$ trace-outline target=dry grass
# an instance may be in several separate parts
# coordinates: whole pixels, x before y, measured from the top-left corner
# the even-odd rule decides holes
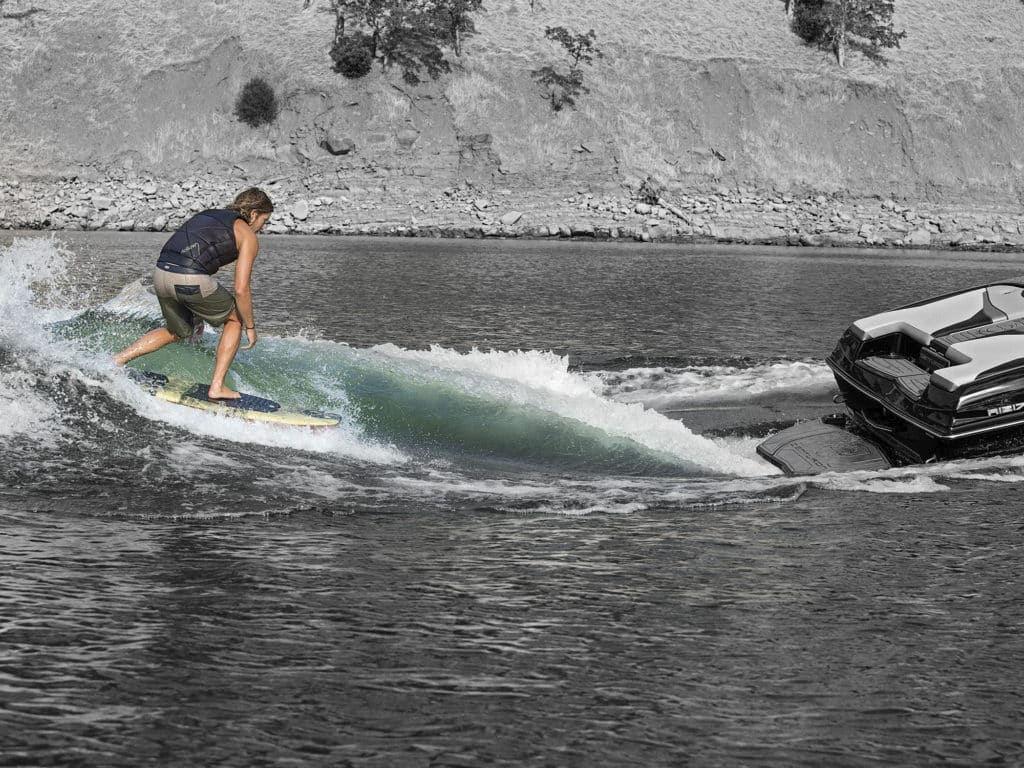
[[[477,25],[481,34],[468,45],[493,57],[507,56],[529,60],[538,55],[550,55],[555,49],[543,36],[544,26],[562,25],[581,31],[594,27],[599,45],[635,60],[643,54],[700,60],[730,58],[759,61],[777,67],[829,71],[834,65],[815,50],[803,46],[790,31],[779,0],[632,0],[626,4],[604,0],[538,0],[536,12],[531,12],[525,0],[489,0],[487,13]],[[889,52],[892,72],[902,71],[914,78],[954,72],[981,71],[1019,59],[1024,32],[1024,8],[1010,0],[970,0],[969,4],[943,0],[897,0],[896,28],[909,32],[900,49]],[[852,68],[877,76],[877,68],[853,57]]]
[[[1011,64],[1019,67],[1024,36],[1024,6],[1014,0],[897,0],[897,26],[909,32],[900,50],[888,52],[889,66],[880,68],[853,54],[847,72],[840,72],[826,54],[802,45],[790,31],[779,0],[539,0],[533,12],[526,0],[488,0],[457,68],[439,86],[450,105],[452,122],[460,132],[493,133],[496,150],[511,169],[558,169],[571,165],[573,147],[588,139],[613,148],[619,165],[631,174],[671,177],[682,168],[713,176],[721,170],[716,160],[691,159],[686,109],[694,109],[689,83],[672,81],[674,75],[701,63],[731,59],[751,68],[777,71],[786,93],[778,98],[795,100],[806,83],[817,83],[814,99],[839,104],[847,98],[849,82],[881,83],[898,88],[923,112],[956,123],[958,107],[935,98],[955,82],[981,91],[990,72]],[[189,0],[160,4],[105,0],[8,0],[5,10],[44,9],[23,21],[0,21],[0,125],[5,126],[0,158],[4,166],[31,151],[39,161],[61,152],[38,137],[60,135],[41,129],[54,120],[112,131],[151,71],[200,61],[225,40],[234,38],[281,94],[344,89],[327,58],[333,19],[315,7],[304,10],[299,0],[249,0],[241,6],[228,0]],[[535,66],[562,61],[564,53],[544,37],[544,27],[560,25],[582,32],[592,27],[606,56],[584,72],[591,93],[580,98],[579,109],[553,114],[528,75]],[[171,118],[134,148],[151,163],[192,150],[219,152],[230,146],[260,157],[270,153],[265,138],[241,132],[222,114],[195,120]],[[770,123],[740,134],[747,154],[767,173],[782,172],[775,146],[794,138],[785,124]],[[395,126],[409,120],[409,100],[383,83],[369,86],[379,120]],[[797,173],[826,179],[842,175],[827,158],[811,158]]]
[[[156,167],[198,154],[203,157],[222,157],[235,153],[250,157],[269,159],[275,154],[265,131],[249,129],[215,114],[208,114],[197,119],[189,116],[168,120],[157,127],[135,149],[145,161]]]
[[[489,121],[489,116],[494,114],[503,100],[500,86],[495,73],[484,69],[483,65],[478,65],[469,71],[463,71],[454,75],[445,87],[445,95],[452,108],[455,124],[461,133],[475,133],[480,126],[486,126]]]
[[[406,122],[410,114],[411,106],[409,97],[397,92],[384,81],[378,81],[374,100],[378,113],[388,126],[400,126]]]
[[[731,58],[746,67],[777,71],[780,83],[792,82],[780,98],[779,113],[840,108],[850,99],[850,84],[859,81],[897,88],[918,112],[957,122],[958,103],[948,103],[950,81],[976,83],[979,93],[993,70],[1020,63],[1021,42],[1024,38],[1024,6],[1004,0],[974,0],[968,5],[940,0],[899,0],[896,26],[909,32],[900,49],[887,51],[888,66],[880,67],[854,54],[843,72],[827,54],[803,45],[789,29],[779,1],[763,0],[638,0],[626,4],[597,0],[539,0],[534,14],[522,0],[491,0],[478,36],[466,47],[471,61],[487,61],[489,66],[471,64],[471,74],[488,82],[488,93],[504,92],[504,98],[486,97],[486,109],[469,101],[473,121],[489,111],[499,153],[529,165],[533,158],[564,158],[581,136],[599,136],[617,149],[619,166],[629,176],[653,174],[668,181],[685,172],[716,178],[723,172],[722,163],[699,152],[689,143],[696,132],[680,128],[678,120],[701,110],[684,85],[666,79],[673,62],[697,64]],[[584,71],[591,91],[573,117],[547,115],[531,101],[528,71],[540,61],[558,62],[563,53],[541,34],[546,26],[563,25],[580,32],[592,27],[607,57]],[[751,167],[764,176],[836,189],[842,185],[843,169],[828,148],[780,155],[779,149],[803,137],[784,123],[768,123],[739,131],[741,150]],[[453,99],[457,121],[464,101]]]
[[[55,52],[62,56],[76,51],[101,56],[84,74],[127,83],[149,68],[183,63],[202,57],[225,38],[236,37],[245,48],[260,52],[288,85],[296,83],[330,86],[337,76],[330,72],[326,55],[331,35],[331,17],[314,6],[304,10],[298,0],[247,0],[243,8],[226,0],[187,0],[163,4],[116,2],[112,0],[8,0],[6,10],[44,9],[24,21],[4,20],[5,34],[0,35],[0,55],[14,74],[22,72],[43,52]],[[641,64],[644,56],[692,59],[737,58],[804,70],[830,69],[833,65],[819,53],[801,45],[790,32],[778,0],[631,0],[628,4],[606,0],[538,0],[532,13],[526,0],[489,0],[477,23],[479,34],[467,41],[466,58],[496,61],[501,67],[534,66],[537,60],[559,55],[557,48],[542,36],[545,26],[562,25],[582,31],[593,26],[602,49]],[[1009,0],[973,0],[968,4],[939,0],[898,0],[896,25],[909,31],[901,49],[890,53],[890,73],[903,72],[915,79],[982,71],[1019,57],[1024,33],[1024,9]],[[863,71],[877,75],[879,71],[871,65]],[[862,62],[853,61],[854,72],[859,73]]]

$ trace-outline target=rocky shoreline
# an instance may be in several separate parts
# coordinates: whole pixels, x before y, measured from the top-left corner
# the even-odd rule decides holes
[[[580,189],[560,197],[517,188],[483,188],[470,182],[439,190],[396,190],[370,180],[367,184],[283,178],[262,183],[276,203],[276,212],[267,232],[277,233],[454,238],[508,238],[625,240],[666,243],[700,243],[1024,251],[1024,211],[996,205],[953,206],[882,198],[852,200],[838,195],[799,196],[763,190],[718,187],[699,193],[667,192],[654,204],[626,195]],[[193,212],[226,204],[248,182],[209,172],[171,183],[148,175],[109,173],[54,179],[0,179],[0,229],[146,231],[172,231]]]

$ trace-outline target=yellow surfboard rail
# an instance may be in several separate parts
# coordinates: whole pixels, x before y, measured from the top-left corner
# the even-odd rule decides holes
[[[185,406],[218,415],[250,421],[291,426],[317,428],[334,427],[340,425],[340,418],[332,414],[289,410],[272,400],[245,394],[238,403],[206,399],[207,385],[148,371],[130,371],[132,378],[141,384],[154,396],[169,403]]]

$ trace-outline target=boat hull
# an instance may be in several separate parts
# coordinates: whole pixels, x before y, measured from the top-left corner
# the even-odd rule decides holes
[[[974,424],[974,429],[960,431],[930,429],[907,411],[890,406],[884,397],[871,396],[853,385],[844,377],[837,375],[836,380],[847,410],[850,427],[868,435],[885,449],[895,465],[923,463],[932,461],[979,457],[1024,451],[1024,424],[1018,419],[1000,423]]]
[[[826,361],[834,374],[848,413],[844,427],[880,448],[893,465],[1024,451],[1024,278],[1018,277],[945,295],[857,320],[847,329]],[[816,428],[809,428],[807,445],[827,451],[829,441],[813,435]],[[774,462],[776,454],[770,447],[760,453]],[[814,462],[796,461],[794,466],[811,469]]]

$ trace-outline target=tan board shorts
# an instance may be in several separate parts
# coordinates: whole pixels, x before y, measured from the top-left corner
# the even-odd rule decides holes
[[[178,338],[188,338],[192,334],[194,326],[200,319],[214,326],[221,327],[235,309],[234,297],[210,275],[173,273],[156,268],[153,279],[154,289],[169,330]]]

